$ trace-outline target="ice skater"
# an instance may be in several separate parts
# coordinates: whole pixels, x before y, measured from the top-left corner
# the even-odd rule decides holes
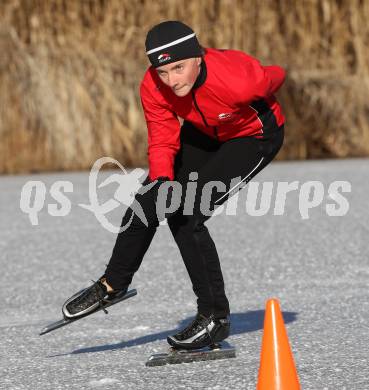
[[[149,191],[136,194],[135,199],[141,206],[147,221],[147,225],[129,208],[123,216],[122,227],[132,218],[128,228],[118,234],[112,255],[103,276],[95,283],[79,294],[73,296],[62,306],[65,318],[75,318],[91,313],[108,301],[126,292],[154,236],[160,221],[165,218],[180,252],[192,283],[193,290],[197,298],[197,312],[193,321],[183,329],[167,338],[169,344],[175,348],[196,349],[208,346],[226,339],[230,330],[230,309],[225,290],[219,257],[214,243],[205,224],[215,209],[241,188],[272,161],[282,146],[284,135],[284,118],[281,108],[274,95],[284,82],[285,72],[280,66],[262,66],[258,60],[241,51],[204,48],[200,45],[194,32],[190,27],[178,21],[166,21],[153,27],[148,33],[146,39],[146,53],[151,63],[143,78],[140,88],[141,99],[148,130],[148,151],[149,173],[143,185],[155,183]],[[176,211],[158,216],[156,206],[159,186],[175,181],[185,188],[190,181],[196,181],[197,185],[191,213],[185,207],[186,193],[182,194],[180,206]],[[204,212],[201,195],[204,189],[212,189],[207,209],[211,212]],[[222,185],[208,187],[214,180]]]

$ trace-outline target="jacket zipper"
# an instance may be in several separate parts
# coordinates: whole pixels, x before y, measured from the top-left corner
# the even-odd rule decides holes
[[[212,127],[210,126],[209,126],[207,122],[205,117],[199,107],[197,103],[194,91],[192,91],[192,95],[194,102],[196,110],[197,110],[201,117],[205,126],[208,127]],[[218,130],[216,126],[213,126],[213,130],[215,138],[219,141],[218,136]]]

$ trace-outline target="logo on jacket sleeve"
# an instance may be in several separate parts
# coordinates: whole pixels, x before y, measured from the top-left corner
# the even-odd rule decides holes
[[[171,57],[169,53],[163,53],[159,55],[158,58],[159,63],[162,63],[167,61],[171,59]]]

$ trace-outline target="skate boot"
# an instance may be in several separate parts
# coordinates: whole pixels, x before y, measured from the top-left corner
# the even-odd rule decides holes
[[[229,316],[224,318],[214,318],[214,315],[206,316],[198,313],[193,321],[186,327],[175,335],[169,336],[167,338],[168,343],[175,349],[188,349],[186,350],[198,349],[210,346],[220,342],[229,336],[230,328],[230,321]]]
[[[88,315],[97,309],[102,307],[105,312],[104,305],[110,301],[125,295],[127,291],[127,288],[117,291],[107,292],[107,287],[103,284],[104,278],[102,277],[96,282],[95,282],[90,286],[80,291],[67,300],[62,307],[62,313],[66,319],[72,319]]]

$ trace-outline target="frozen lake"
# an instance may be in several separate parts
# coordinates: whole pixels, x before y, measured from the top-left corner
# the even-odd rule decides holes
[[[265,301],[271,297],[279,297],[303,390],[333,389],[364,390],[369,388],[368,346],[369,342],[369,216],[368,205],[369,183],[369,159],[351,159],[298,162],[275,162],[254,178],[254,182],[272,182],[274,195],[277,182],[298,182],[296,191],[287,194],[284,215],[274,215],[275,199],[273,194],[270,211],[261,216],[250,215],[246,206],[247,187],[240,192],[237,215],[220,214],[206,222],[219,250],[231,311],[232,330],[228,342],[237,348],[237,357],[233,359],[145,368],[145,362],[152,353],[167,351],[166,337],[193,318],[195,311],[195,298],[178,250],[167,226],[161,225],[132,284],[138,295],[110,309],[108,316],[101,312],[43,336],[37,335],[47,323],[61,318],[61,306],[68,297],[101,275],[110,256],[116,235],[103,228],[92,213],[77,204],[88,203],[88,172],[61,173],[0,177],[0,263],[1,267],[0,346],[0,389],[255,389],[259,363]],[[43,206],[38,215],[38,225],[32,225],[29,216],[20,209],[21,188],[30,180],[43,182],[47,191]],[[48,192],[55,181],[73,182],[73,192],[67,193],[71,208],[66,216],[51,216],[46,205],[56,202]],[[351,192],[342,193],[350,206],[343,216],[328,216],[327,205],[341,199],[327,192],[334,181],[350,182]],[[321,183],[324,193],[318,205],[306,211],[301,205],[302,186],[313,181]],[[111,222],[119,223],[123,212],[119,207],[110,213]],[[101,195],[105,200],[112,196],[115,188],[113,184],[104,188]],[[102,178],[110,175],[112,171],[104,171]]]

